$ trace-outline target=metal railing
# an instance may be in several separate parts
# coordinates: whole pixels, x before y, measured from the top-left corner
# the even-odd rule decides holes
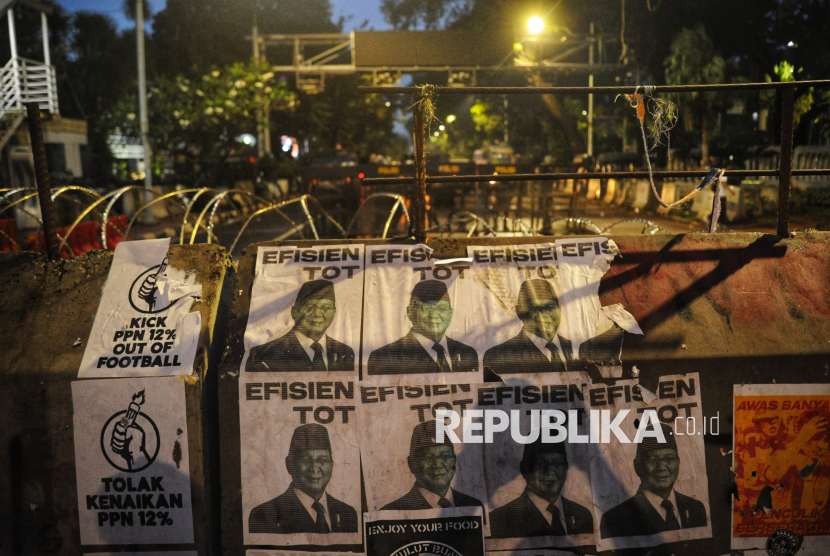
[[[779,183],[777,222],[777,234],[780,238],[789,236],[789,198],[793,175],[830,175],[830,168],[792,170],[795,94],[797,89],[810,87],[830,88],[830,79],[794,82],[722,84],[704,85],[676,85],[648,87],[647,94],[703,92],[724,92],[766,90],[781,90],[781,145],[778,169],[754,169],[725,171],[725,176],[777,176]],[[413,224],[413,234],[417,241],[425,241],[427,233],[426,183],[434,183],[500,181],[536,181],[570,179],[576,180],[618,178],[701,178],[707,175],[706,171],[621,172],[533,174],[489,176],[478,176],[426,177],[424,152],[426,123],[420,110],[416,108],[414,112],[415,178],[366,178],[361,181],[366,185],[413,184],[411,215]],[[432,90],[437,96],[446,95],[568,94],[646,94],[643,87],[634,90],[630,87],[470,87],[460,88],[435,86]],[[358,87],[360,93],[412,94],[418,102],[422,97],[422,89],[418,87]]]
[[[0,71],[0,120],[10,111],[24,111],[26,103],[37,102],[40,108],[52,114],[59,114],[55,71],[53,66],[20,57],[12,57]]]

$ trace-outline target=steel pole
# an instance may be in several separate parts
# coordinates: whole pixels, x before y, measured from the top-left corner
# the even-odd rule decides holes
[[[789,237],[789,198],[791,186],[794,121],[795,88],[791,87],[783,91],[781,107],[781,142],[779,168],[779,195],[778,202],[777,235],[783,237]]]
[[[593,114],[594,96],[592,93],[588,95],[588,116],[587,153],[591,158],[593,155]],[[594,23],[591,21],[590,26],[589,62],[589,66],[594,65]],[[594,74],[590,72],[588,86],[593,89],[594,83]]]
[[[149,128],[146,85],[145,48],[144,11],[144,0],[136,0],[136,29],[139,103],[140,128],[141,138],[144,154],[145,174],[144,178],[145,196],[145,203],[150,203],[152,199],[152,171],[151,166],[152,156],[149,138]],[[144,222],[149,224],[156,222],[151,208],[145,212]]]
[[[415,239],[422,244],[426,239],[426,170],[425,147],[425,121],[420,105],[417,101],[421,100],[421,96],[416,96],[416,104],[413,119],[413,132],[415,175],[414,189],[412,197],[412,219]]]
[[[58,240],[51,194],[50,179],[43,137],[39,102],[26,103],[27,115],[34,161],[41,213],[48,256],[50,260],[58,260],[60,256],[60,245]]]

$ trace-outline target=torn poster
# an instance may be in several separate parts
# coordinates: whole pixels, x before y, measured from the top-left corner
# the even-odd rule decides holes
[[[811,555],[826,554],[830,529],[830,431],[830,384],[783,385],[776,384],[734,385],[734,468],[739,499],[733,499],[732,518],[732,549],[763,548],[774,533],[784,530],[794,537],[804,536],[799,554]],[[776,542],[786,542],[785,537]]]
[[[356,378],[359,347],[363,284],[364,245],[323,245],[309,248],[287,246],[258,248],[249,315],[244,338],[245,354],[242,361],[242,372],[313,373],[317,376],[337,376],[342,379]]]
[[[239,379],[242,505],[245,545],[271,546],[314,545],[361,545],[361,506],[359,430],[356,408],[356,382],[349,380],[294,381],[271,382],[258,374],[244,374]]]
[[[616,246],[605,238],[587,238],[529,245],[494,246],[468,246],[468,254],[472,261],[467,284],[473,300],[474,314],[489,326],[476,328],[470,335],[471,341],[483,354],[483,367],[501,376],[509,374],[533,375],[543,373],[586,370],[588,363],[596,364],[607,376],[621,370],[620,361],[624,331],[643,334],[633,317],[620,304],[601,308],[598,294],[599,282],[616,253]]]
[[[649,403],[644,402],[637,380],[618,380],[614,385],[592,384],[586,388],[585,402],[590,408],[592,426],[597,421],[596,434],[600,433],[600,421],[610,424],[619,419],[618,427],[626,441],[619,437],[614,429],[607,427],[608,443],[589,444],[598,452],[591,460],[590,471],[593,491],[595,519],[599,524],[597,547],[599,551],[654,546],[671,542],[712,537],[703,435],[703,417],[698,373],[660,377],[655,398]],[[594,410],[611,410],[605,416],[593,413]]]
[[[502,410],[503,425],[510,420],[510,432],[504,426],[484,451],[484,464],[488,493],[490,536],[486,541],[487,551],[539,548],[587,546],[595,544],[595,528],[589,459],[593,453],[593,446],[576,442],[547,427],[547,422],[553,421],[560,427],[568,428],[570,417],[576,419],[572,429],[583,435],[587,434],[589,422],[585,418],[582,382],[560,383],[558,373],[545,376],[545,383],[528,383],[507,385],[489,384],[476,386],[476,410]],[[525,443],[518,443],[514,433],[517,419],[519,431]]]
[[[168,265],[169,239],[122,242],[116,247],[111,266],[78,374],[79,378],[188,375],[192,374],[201,326],[201,315],[199,311],[191,311],[193,301],[200,298],[202,289],[195,272],[178,270]]]
[[[385,512],[370,513],[366,515],[366,556],[484,556],[483,523],[481,507],[471,510],[464,508],[451,508],[444,511],[445,515],[439,518],[428,516],[429,511]]]
[[[72,384],[75,460],[81,545],[172,544],[194,543],[184,382],[181,377],[78,380]]]
[[[361,386],[360,420],[362,424],[360,434],[366,500],[370,512],[391,510],[396,511],[427,510],[421,517],[444,517],[447,509],[466,508],[471,511],[485,506],[486,488],[483,470],[482,445],[460,443],[460,436],[453,440],[448,434],[437,440],[435,412],[439,409],[455,410],[461,415],[464,410],[472,407],[474,392],[470,384],[399,386]],[[463,425],[459,425],[457,436],[463,431]],[[404,519],[400,513],[396,518]]]
[[[374,384],[466,383],[481,381],[479,354],[468,340],[481,325],[481,318],[472,308],[467,272],[470,265],[465,260],[442,261],[433,259],[431,249],[423,245],[381,245],[368,247],[363,318],[363,382]]]

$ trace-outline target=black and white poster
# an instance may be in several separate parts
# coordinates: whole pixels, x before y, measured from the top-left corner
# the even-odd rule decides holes
[[[481,381],[480,355],[471,341],[474,331],[482,326],[481,317],[474,313],[468,286],[470,263],[465,259],[442,261],[433,259],[431,249],[423,245],[381,245],[367,247],[363,327],[363,361],[362,378],[365,384],[469,383]]]
[[[406,519],[395,518],[396,512],[382,512],[366,514],[366,556],[484,556],[483,521],[481,510],[466,512],[459,509],[445,510],[446,515],[440,518],[428,517],[424,511],[410,511]]]
[[[369,511],[392,511],[403,512],[417,510],[428,511],[427,517],[442,517],[447,510],[473,511],[479,508],[485,508],[486,488],[483,470],[482,444],[462,444],[464,425],[458,422],[454,435],[438,435],[436,415],[438,410],[455,411],[460,415],[473,406],[475,392],[473,386],[466,384],[399,386],[361,386],[361,423],[360,438],[366,496]],[[394,514],[402,519],[404,514]]]
[[[496,383],[476,386],[476,416],[481,428],[487,423],[497,431],[484,451],[484,469],[487,480],[490,534],[486,542],[488,551],[536,548],[587,546],[595,544],[595,528],[590,470],[590,460],[597,446],[579,442],[578,435],[585,436],[589,428],[584,401],[583,385],[587,375],[568,384],[559,380],[565,374],[546,375],[544,382],[503,385]],[[497,415],[488,418],[484,412]]]
[[[609,410],[608,423],[617,422],[617,427],[627,442],[623,442],[617,434],[608,434],[609,442],[597,444],[598,456],[592,459],[590,469],[593,488],[595,519],[599,524],[598,550],[653,546],[670,542],[712,537],[703,435],[713,433],[705,429],[698,372],[684,375],[661,376],[656,392],[650,392],[641,387],[636,380],[621,380],[610,386],[598,384],[588,386],[585,401],[592,411]],[[640,428],[653,433],[659,429],[660,434],[655,436],[638,434]]]
[[[585,371],[587,362],[595,364],[605,373],[613,376],[615,368],[621,372],[620,361],[624,332],[642,333],[633,316],[620,305],[601,307],[598,294],[599,282],[615,256],[616,248],[608,239],[602,237],[526,245],[486,246],[467,246],[472,268],[467,273],[474,311],[484,325],[477,327],[470,335],[471,341],[483,354],[483,367],[506,379],[509,374],[525,376],[568,371]]]
[[[303,248],[287,246],[277,247],[262,247],[258,249],[248,322],[244,339],[245,351],[241,371],[245,373],[313,373],[314,377],[331,375],[333,379],[346,380],[356,378],[359,353],[363,284],[364,246],[349,244]]]
[[[357,412],[357,386],[354,380],[330,380],[302,381],[298,379],[277,381],[251,372],[240,378],[241,469],[244,540],[246,545],[270,546],[313,545],[359,545],[361,541],[361,512],[359,426]]]
[[[81,541],[85,545],[193,543],[193,530],[184,382],[181,377],[165,377],[76,381],[72,383],[74,422],[75,456]]]
[[[79,378],[125,377],[137,376],[175,376],[192,374],[201,326],[201,312],[191,311],[194,301],[200,298],[202,289],[195,272],[179,270],[168,265],[169,239],[152,240],[122,242],[116,247],[111,266],[78,374]]]

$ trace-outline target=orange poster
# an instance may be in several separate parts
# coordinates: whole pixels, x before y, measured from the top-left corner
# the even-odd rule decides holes
[[[733,549],[737,540],[743,538],[765,539],[777,530],[784,529],[800,536],[811,537],[830,535],[830,429],[830,390],[827,385],[735,385],[734,410],[735,435],[734,440],[734,467],[738,498],[733,500]]]

